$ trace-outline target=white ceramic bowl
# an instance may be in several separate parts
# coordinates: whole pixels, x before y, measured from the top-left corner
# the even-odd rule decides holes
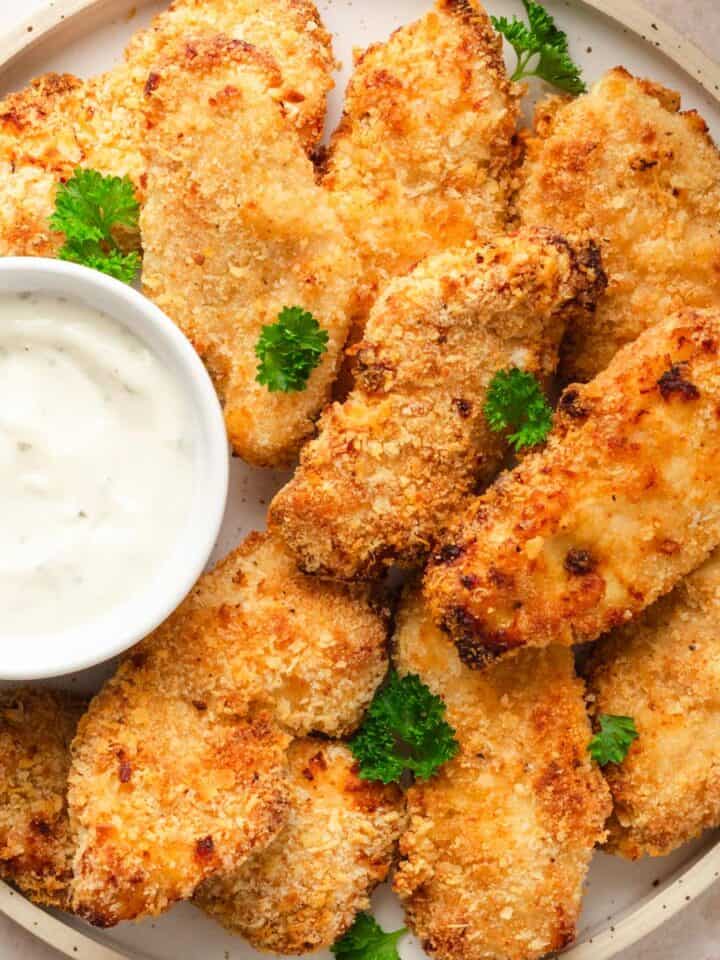
[[[139,594],[132,595],[106,615],[83,626],[46,635],[14,636],[2,634],[2,610],[0,614],[0,679],[16,681],[53,677],[91,667],[128,649],[159,625],[182,601],[204,569],[221,526],[228,491],[229,457],[225,426],[218,398],[204,367],[188,340],[156,306],[134,289],[103,274],[75,264],[40,258],[0,258],[0,292],[34,292],[60,295],[83,302],[113,318],[141,339],[176,377],[196,418],[195,481],[185,526],[178,530],[175,542],[167,543],[167,554],[156,575]]]

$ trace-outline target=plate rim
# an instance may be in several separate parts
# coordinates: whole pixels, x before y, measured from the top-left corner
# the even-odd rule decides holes
[[[698,854],[693,862],[657,893],[649,895],[637,905],[627,910],[613,926],[604,928],[584,942],[570,947],[562,956],[568,960],[610,960],[664,924],[710,887],[720,876],[720,838],[708,851]],[[635,0],[579,0],[580,4],[608,18],[656,49],[679,67],[716,102],[720,104],[720,66],[691,41],[685,38],[661,18],[654,15]],[[128,954],[105,945],[29,901],[19,893],[0,880],[0,912],[64,956],[84,960],[147,960],[139,953]],[[49,39],[53,33],[89,11],[99,12],[115,5],[121,0],[46,0],[45,4],[0,39],[0,74],[16,60]]]

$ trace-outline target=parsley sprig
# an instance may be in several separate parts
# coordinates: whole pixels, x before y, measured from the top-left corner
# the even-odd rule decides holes
[[[621,763],[626,757],[632,743],[639,735],[632,717],[601,714],[598,719],[600,728],[590,741],[588,749],[592,756],[601,767],[611,763]]]
[[[127,283],[134,280],[140,265],[140,256],[136,251],[125,252],[118,243],[117,233],[120,229],[132,234],[138,230],[139,206],[131,179],[103,175],[95,170],[78,168],[67,182],[58,188],[54,212],[50,220],[51,229],[65,234],[65,242],[59,252],[61,259],[85,265]]]
[[[492,431],[499,432],[512,431],[507,438],[516,451],[544,442],[552,427],[552,409],[548,403],[536,379],[531,373],[515,368],[504,371],[497,371],[490,384],[484,409],[485,418]]]
[[[371,915],[364,913],[359,913],[356,918],[351,928],[331,947],[331,951],[338,960],[400,960],[396,942],[406,933],[405,928],[390,932],[385,932]]]
[[[313,369],[317,366],[327,347],[329,337],[327,331],[322,329],[313,315],[301,307],[284,307],[275,323],[263,327],[254,351],[260,361],[256,378],[257,382],[266,386],[270,392],[287,392],[303,390]]]
[[[360,778],[368,780],[377,780],[387,783],[399,781],[406,770],[423,780],[427,779],[458,752],[459,746],[455,738],[455,730],[444,720],[445,704],[441,698],[433,694],[417,675],[407,675],[401,679],[394,670],[387,683],[375,696],[362,727],[350,742],[350,748],[360,764]]]
[[[517,56],[517,65],[511,79],[517,81],[530,76],[536,76],[566,92],[577,95],[586,91],[580,68],[569,55],[567,35],[557,27],[553,18],[542,5],[532,0],[522,0],[528,18],[528,26],[517,18],[492,17],[493,26],[509,41]],[[535,66],[531,69],[531,62],[536,58]]]

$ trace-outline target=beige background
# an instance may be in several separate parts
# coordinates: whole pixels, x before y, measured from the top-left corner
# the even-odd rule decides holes
[[[622,955],[622,960],[720,960],[720,884],[691,905],[682,913],[640,944]],[[720,0],[645,0],[645,6],[693,40],[717,61],[720,61]],[[35,940],[32,936],[5,918],[0,916],[0,960],[58,960],[60,954]],[[36,0],[0,0],[0,29],[6,28],[14,19],[20,20],[27,14],[29,7],[39,5]],[[178,957],[178,960],[204,960],[200,958]]]

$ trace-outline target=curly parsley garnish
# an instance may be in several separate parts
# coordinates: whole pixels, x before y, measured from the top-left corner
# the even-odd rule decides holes
[[[405,928],[391,932],[385,932],[371,915],[364,913],[359,913],[352,926],[343,937],[337,940],[330,950],[338,960],[399,960],[399,954],[397,948],[397,942],[406,932]]]
[[[458,752],[459,746],[455,738],[455,730],[444,720],[445,704],[439,696],[434,695],[416,674],[401,677],[393,670],[388,682],[375,696],[362,727],[350,742],[350,748],[360,764],[360,778],[368,780],[377,780],[387,783],[399,781],[406,770],[423,780],[427,779]]]
[[[65,234],[65,242],[59,253],[59,258],[96,269],[126,283],[133,282],[140,265],[140,256],[136,251],[124,252],[117,241],[116,232],[119,228],[132,234],[138,230],[139,206],[131,179],[103,175],[95,170],[78,168],[70,179],[58,188],[55,204],[55,211],[50,220],[52,229]]]
[[[505,17],[491,17],[493,26],[509,41],[517,56],[517,66],[511,78],[515,82],[531,76],[536,76],[566,92],[577,95],[586,91],[586,85],[582,79],[580,67],[574,63],[569,54],[567,34],[557,28],[553,18],[542,5],[532,0],[523,0],[528,22],[528,26],[514,16],[511,21]],[[537,57],[535,64],[532,69],[529,64]]]
[[[512,431],[507,438],[516,451],[539,444],[545,441],[551,429],[553,413],[536,379],[531,373],[515,368],[496,373],[490,384],[484,410],[485,419],[493,432]]]
[[[632,717],[601,714],[599,718],[600,731],[594,735],[589,744],[588,749],[592,756],[601,767],[611,763],[621,763],[626,757],[632,743],[639,735]]]
[[[313,315],[302,308],[297,306],[283,308],[275,324],[263,326],[255,351],[260,362],[256,378],[257,382],[266,386],[270,392],[287,392],[303,390],[313,369],[318,365],[321,357],[326,350],[329,337],[327,331],[322,329]]]

